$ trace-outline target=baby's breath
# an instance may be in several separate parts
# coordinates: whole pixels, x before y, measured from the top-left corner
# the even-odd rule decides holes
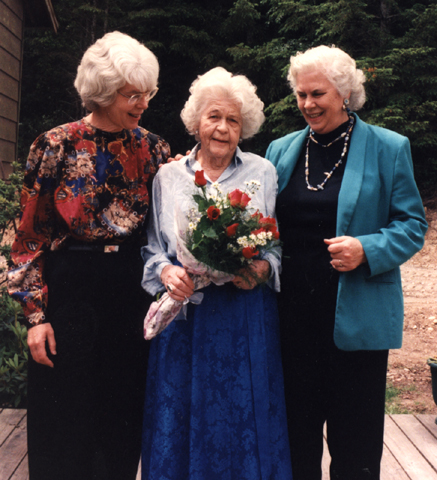
[[[237,238],[237,243],[243,247],[244,248],[250,246],[250,244],[249,240],[247,236],[245,236]]]
[[[189,231],[191,232],[195,230],[196,230],[197,226],[197,223],[191,222],[190,222],[188,226]]]
[[[223,193],[221,189],[220,184],[217,182],[213,182],[211,185],[211,187],[215,189],[217,192],[218,193]]]
[[[198,207],[191,209],[188,215],[188,248],[199,261],[217,270],[234,273],[245,265],[250,265],[253,257],[278,245],[278,236],[274,218],[267,228],[265,220],[261,223],[262,215],[252,207],[251,199],[261,187],[260,181],[255,180],[245,182],[244,191],[236,189],[231,192],[224,192],[217,181],[208,186],[198,187],[197,194],[193,197]],[[267,232],[268,228],[274,228],[275,233]]]
[[[260,189],[261,184],[259,181],[255,180],[249,180],[251,181],[246,181],[245,184],[249,193],[253,195],[254,194]]]

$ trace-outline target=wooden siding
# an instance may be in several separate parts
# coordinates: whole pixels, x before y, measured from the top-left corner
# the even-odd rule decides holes
[[[1,178],[7,178],[12,171],[11,163],[16,160],[17,152],[18,129],[20,98],[20,86],[22,55],[23,21],[23,7],[22,0],[0,0],[0,174]]]
[[[51,27],[56,32],[58,28],[58,22],[55,15],[51,0],[0,0],[0,178],[6,179],[12,171],[11,163],[17,159],[17,149],[19,118],[21,82],[23,33],[24,25],[24,11],[26,11],[27,24],[34,26]]]

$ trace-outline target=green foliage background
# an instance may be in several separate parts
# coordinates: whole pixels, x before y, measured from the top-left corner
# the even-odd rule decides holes
[[[27,383],[27,329],[19,323],[23,318],[21,307],[7,295],[5,284],[5,266],[0,265],[0,386],[0,407],[22,407],[26,405]],[[8,183],[0,179],[0,255],[9,261],[10,247],[10,236],[15,229],[15,221],[19,213],[19,190],[21,186],[23,177],[19,165],[15,164],[15,173],[11,174]]]
[[[179,114],[188,96],[189,86],[196,77],[218,64],[235,73],[245,74],[258,88],[258,94],[265,104],[266,120],[260,133],[253,139],[243,143],[243,149],[263,155],[270,141],[305,126],[286,81],[289,57],[299,51],[322,44],[339,46],[354,57],[367,76],[367,102],[359,114],[364,121],[391,129],[409,137],[412,147],[416,178],[424,200],[435,197],[437,171],[437,0],[327,0],[220,0],[53,0],[55,12],[60,24],[58,35],[49,30],[26,28],[25,35],[22,93],[20,118],[19,159],[24,164],[30,144],[37,135],[50,128],[80,118],[85,114],[73,85],[77,67],[85,49],[107,32],[117,30],[127,33],[141,41],[157,55],[161,68],[159,92],[142,118],[142,126],[164,137],[170,144],[174,153],[187,151],[195,141],[185,133]],[[20,402],[25,388],[20,364],[25,352],[25,332],[14,330],[17,308],[2,296],[0,323],[0,401],[6,395],[10,403]],[[7,184],[2,184],[0,193],[1,209],[9,225],[17,211],[16,189],[7,190]],[[3,388],[5,375],[10,375],[10,385],[15,385],[9,393]],[[1,249],[8,255],[8,245]],[[13,177],[11,185],[19,184]]]
[[[437,0],[327,0],[257,0],[159,0],[58,0],[53,3],[60,25],[58,34],[48,30],[26,29],[23,74],[20,144],[20,158],[25,159],[30,144],[38,134],[54,126],[79,118],[84,114],[73,85],[77,67],[84,50],[107,31],[120,30],[140,40],[156,54],[161,64],[160,90],[142,119],[143,126],[163,136],[171,144],[173,152],[184,152],[195,143],[185,132],[179,114],[187,98],[190,84],[200,74],[217,65],[223,66],[233,72],[245,74],[258,88],[258,93],[265,104],[267,119],[262,130],[253,140],[248,141],[242,147],[263,155],[271,140],[305,126],[286,82],[289,55],[320,44],[335,44],[352,55],[366,72],[368,101],[359,114],[365,121],[392,129],[408,136],[411,140],[418,184],[424,197],[434,194],[437,177],[437,157],[434,153],[437,139]]]

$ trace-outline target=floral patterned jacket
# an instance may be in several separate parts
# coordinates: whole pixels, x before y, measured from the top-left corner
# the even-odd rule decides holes
[[[69,239],[84,242],[120,244],[125,241],[138,241],[149,206],[149,189],[160,164],[166,161],[170,154],[170,147],[163,139],[141,128],[113,133],[98,130],[82,119],[53,129],[39,136],[31,146],[21,197],[21,222],[14,241],[11,254],[13,264],[8,274],[8,290],[11,296],[22,304],[27,321],[32,325],[43,323],[47,300],[47,288],[43,275],[45,255],[49,251],[61,250]]]

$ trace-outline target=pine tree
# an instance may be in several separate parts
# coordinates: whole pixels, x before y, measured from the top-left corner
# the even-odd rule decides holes
[[[20,137],[22,157],[37,134],[56,125],[78,118],[84,113],[73,85],[77,67],[84,50],[107,31],[119,30],[140,40],[158,56],[161,69],[159,84],[160,90],[143,117],[143,126],[169,140],[174,152],[182,152],[193,146],[194,140],[186,134],[179,114],[189,94],[189,86],[197,76],[218,65],[223,66],[232,72],[245,74],[258,88],[258,94],[265,104],[266,120],[260,133],[242,147],[263,155],[267,146],[272,140],[304,126],[304,122],[286,80],[290,56],[319,44],[336,45],[350,54],[367,75],[366,89],[368,100],[359,115],[365,121],[392,129],[410,137],[417,176],[422,191],[427,192],[434,188],[437,178],[437,157],[434,152],[437,139],[437,29],[437,0],[372,0],[226,0],[219,2],[212,0],[96,0],[57,0],[55,7],[61,25],[58,34],[27,29],[26,34]]]

